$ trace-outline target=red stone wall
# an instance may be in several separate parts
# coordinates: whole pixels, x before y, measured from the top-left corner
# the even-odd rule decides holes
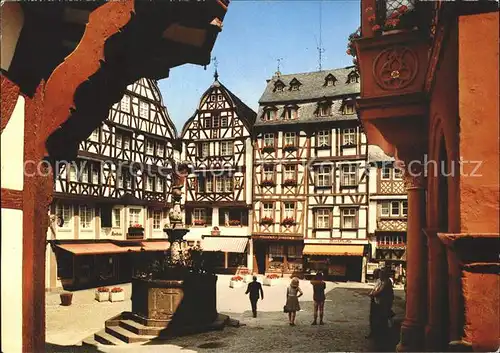
[[[499,105],[498,101],[499,93],[499,12],[475,15],[461,16],[458,23],[459,29],[459,104],[460,126],[460,153],[464,160],[481,161],[481,167],[475,172],[482,176],[461,178],[460,195],[460,212],[462,232],[482,233],[486,232],[499,233],[499,142],[498,138],[499,124]],[[475,164],[466,164],[463,171],[469,174],[473,172]]]

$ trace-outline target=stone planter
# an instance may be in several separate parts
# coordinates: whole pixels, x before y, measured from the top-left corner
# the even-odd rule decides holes
[[[244,286],[244,282],[242,281],[236,281],[230,280],[229,287],[232,288],[242,288]]]
[[[109,301],[110,295],[110,293],[108,292],[102,292],[96,291],[95,294],[95,299],[99,302]]]
[[[144,235],[144,228],[133,227],[129,227],[128,230],[127,235],[128,233],[128,238],[142,238]]]
[[[253,281],[253,276],[252,274],[248,274],[243,276],[244,277],[244,281],[245,283],[249,283]]]
[[[150,280],[135,278],[132,281],[132,311],[135,318],[144,325],[162,327],[172,326],[177,328],[202,326],[214,322],[217,317],[216,302],[216,286],[217,276],[209,274],[191,274],[186,276],[181,280],[162,280],[158,279]]]
[[[274,286],[279,284],[280,282],[280,278],[275,279],[271,279],[266,277],[267,278],[264,278],[263,284],[267,286]]]
[[[60,294],[61,305],[64,306],[70,306],[72,302],[72,298],[73,294],[71,293],[65,292]]]
[[[117,302],[126,300],[125,299],[125,292],[123,291],[119,292],[110,292],[109,296],[109,300],[112,302]]]

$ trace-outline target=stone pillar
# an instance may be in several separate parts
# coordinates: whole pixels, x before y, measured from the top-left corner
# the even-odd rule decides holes
[[[445,326],[447,321],[448,311],[448,279],[447,256],[444,246],[437,235],[438,229],[425,229],[425,233],[427,237],[428,251],[428,289],[427,324],[425,328],[425,349],[428,351],[447,351],[447,331]]]
[[[250,273],[253,273],[254,271],[254,262],[253,260],[254,258],[253,241],[250,237],[248,244],[247,261],[247,268],[249,269]]]
[[[408,196],[407,246],[407,288],[406,315],[401,327],[401,337],[400,342],[397,347],[397,352],[416,351],[421,351],[423,347],[423,331],[426,315],[426,246],[425,237],[422,230],[425,226],[425,212],[426,208],[425,199],[424,177],[421,165],[414,165],[410,162],[404,173],[405,184]]]

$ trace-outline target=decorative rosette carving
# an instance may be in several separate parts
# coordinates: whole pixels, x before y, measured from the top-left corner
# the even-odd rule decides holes
[[[406,47],[401,47],[397,46],[383,50],[375,59],[373,65],[373,75],[376,82],[383,90],[396,90],[404,88],[410,85],[417,75],[418,69],[418,57],[412,50]]]

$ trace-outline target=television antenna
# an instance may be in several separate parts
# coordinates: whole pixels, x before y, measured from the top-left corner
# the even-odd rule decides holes
[[[322,0],[320,0],[319,22],[320,28],[319,39],[319,43],[317,43],[318,56],[319,67],[319,71],[322,71],[322,55],[325,51],[325,50],[322,46]]]

